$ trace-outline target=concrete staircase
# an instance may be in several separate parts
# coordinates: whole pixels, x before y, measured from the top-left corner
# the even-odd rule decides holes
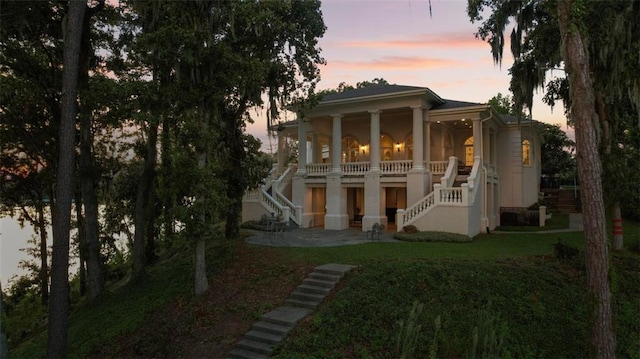
[[[355,266],[338,264],[327,264],[315,268],[309,276],[291,295],[285,302],[286,305],[275,309],[263,315],[259,321],[254,324],[241,341],[236,344],[235,348],[228,353],[227,358],[254,359],[268,358],[274,346],[281,342],[299,321],[315,310],[345,274],[349,272]]]

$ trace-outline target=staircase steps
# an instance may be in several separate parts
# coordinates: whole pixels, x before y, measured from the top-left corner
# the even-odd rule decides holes
[[[336,285],[354,266],[338,264],[327,264],[315,268],[308,278],[304,280],[303,284],[299,285],[285,302],[285,306],[279,307],[263,315],[227,355],[227,358],[250,359],[258,359],[267,358],[274,346],[281,342],[299,321],[315,310]]]

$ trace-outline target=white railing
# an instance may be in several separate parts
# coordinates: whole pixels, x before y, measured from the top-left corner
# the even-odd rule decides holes
[[[428,163],[430,172],[433,174],[445,174],[449,163],[451,161],[433,161]]]
[[[397,211],[398,215],[398,229],[399,231],[406,225],[411,223],[415,219],[419,216],[428,211],[435,206],[435,199],[434,192],[430,192],[426,197],[416,203],[405,210],[400,209]]]
[[[284,208],[288,208],[289,212],[289,218],[294,221],[297,225],[301,226],[301,206],[297,206],[295,205],[281,193],[277,191],[275,198],[278,203]]]
[[[350,162],[348,163],[342,163],[341,166],[341,170],[343,174],[348,175],[362,175],[366,174],[369,170],[370,166],[370,162]]]
[[[441,187],[437,185],[435,190],[437,201],[436,203],[440,203],[450,205],[465,205],[469,202],[465,201],[468,197],[468,189],[466,186],[462,187]]]
[[[332,167],[331,163],[314,163],[312,164],[307,164],[306,167],[307,175],[310,176],[323,176],[331,172]]]
[[[297,166],[294,164],[289,164],[287,168],[278,179],[273,182],[277,185],[273,187],[278,191],[276,192],[281,192],[285,190],[288,185],[290,184],[297,169]]]
[[[380,169],[383,174],[406,174],[411,170],[412,166],[412,160],[398,160],[396,161],[384,161],[380,162]]]
[[[441,185],[446,188],[451,187],[454,183],[457,176],[458,164],[457,157],[451,156],[449,159],[447,169],[444,175],[441,179]]]
[[[475,190],[479,185],[481,165],[480,164],[480,157],[476,156],[474,159],[474,161],[472,169],[467,180],[468,187],[472,190]]]
[[[283,221],[288,222],[290,218],[290,208],[282,205],[276,200],[263,189],[260,190],[261,196],[260,203],[271,213],[275,216],[283,219]]]

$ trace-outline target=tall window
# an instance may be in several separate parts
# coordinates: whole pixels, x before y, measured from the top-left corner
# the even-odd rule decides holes
[[[527,165],[527,166],[531,165],[531,145],[529,140],[523,140],[522,143],[522,160],[523,165]]]
[[[354,137],[349,136],[342,138],[342,152],[341,157],[342,163],[353,162],[358,162],[360,157],[359,148],[359,143]]]
[[[465,165],[468,166],[473,166],[474,159],[473,144],[473,137],[469,137],[464,143],[465,153]]]
[[[381,147],[380,156],[380,160],[383,161],[391,161],[393,158],[394,143],[392,139],[389,135],[383,134],[382,133],[380,140],[380,149]]]

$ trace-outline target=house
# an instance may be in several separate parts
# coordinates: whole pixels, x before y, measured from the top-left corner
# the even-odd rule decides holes
[[[338,230],[356,226],[369,231],[376,222],[400,232],[405,225],[414,225],[420,230],[443,231],[471,236],[491,230],[500,225],[500,207],[527,207],[537,202],[540,176],[540,137],[529,120],[518,121],[515,117],[497,114],[489,105],[443,99],[428,88],[396,85],[375,85],[325,96],[316,106],[309,110],[299,111],[297,120],[282,124],[278,133],[278,161],[265,185],[246,194],[243,203],[243,221],[259,219],[263,214],[273,214],[294,222],[302,228],[315,227]],[[286,136],[298,141],[298,164],[284,165],[283,144]]]

